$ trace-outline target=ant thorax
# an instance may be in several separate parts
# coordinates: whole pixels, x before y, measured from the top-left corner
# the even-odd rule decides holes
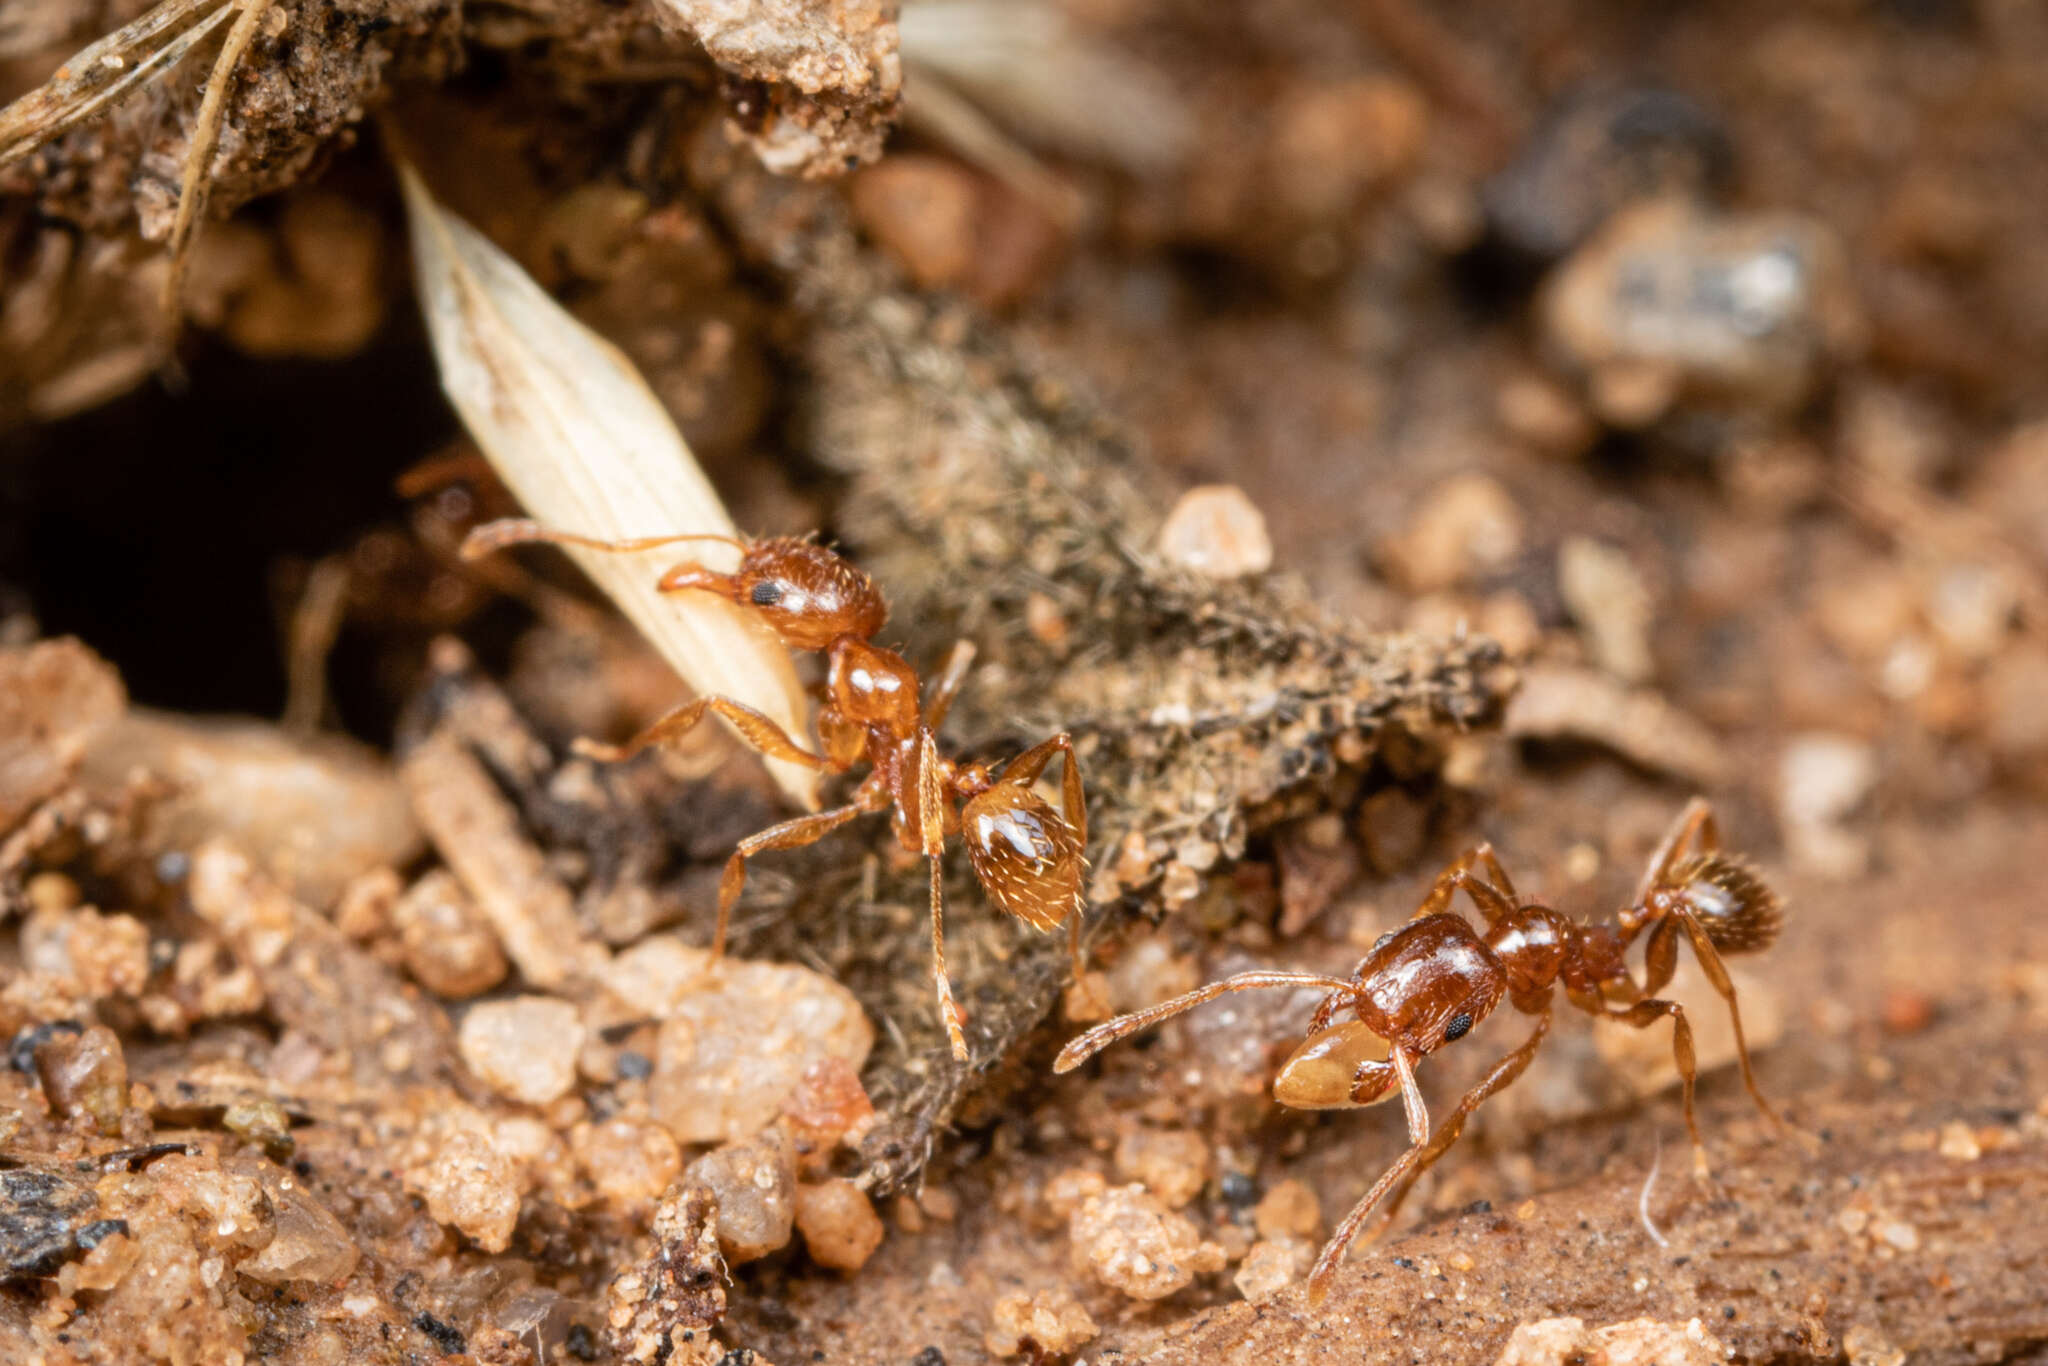
[[[917,676],[908,663],[893,651],[844,636],[835,642],[828,662],[827,689],[833,706],[845,721],[864,728],[879,728],[895,738],[907,737],[916,731],[920,717]]]

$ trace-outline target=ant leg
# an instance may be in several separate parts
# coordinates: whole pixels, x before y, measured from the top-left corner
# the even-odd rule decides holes
[[[1327,1293],[1329,1282],[1364,1219],[1387,1192],[1404,1179],[1420,1159],[1429,1143],[1428,1113],[1415,1078],[1412,1062],[1403,1049],[1395,1048],[1389,1057],[1401,1085],[1410,1135],[1410,1146],[1382,1175],[1350,1211],[1321,1251],[1309,1278],[1308,1298],[1312,1307],[1320,1304]]]
[[[1667,916],[1656,923],[1645,946],[1644,973],[1645,979],[1638,999],[1656,995],[1671,981],[1676,969],[1678,938],[1678,926]]]
[[[1061,732],[1013,759],[998,781],[1023,787],[1034,783],[1055,755],[1063,755],[1061,806],[1063,818],[1072,830],[1084,856],[1088,837],[1087,815],[1082,785],[1071,737],[1067,732]],[[1077,982],[1085,968],[1080,939],[1083,898],[1077,895],[1075,903],[1067,912],[1073,973]]]
[[[1438,876],[1411,918],[1417,919],[1447,911],[1460,882],[1479,855],[1479,847],[1475,846],[1458,855]]]
[[[1552,1018],[1550,1009],[1546,1006],[1538,1016],[1534,1030],[1522,1045],[1496,1063],[1489,1073],[1464,1096],[1449,1118],[1438,1128],[1414,1166],[1400,1184],[1390,1192],[1379,1217],[1363,1241],[1370,1243],[1382,1236],[1391,1224],[1415,1183],[1460,1137],[1466,1120],[1485,1101],[1517,1080],[1529,1065],[1547,1035]]]
[[[1673,1021],[1673,1057],[1682,1084],[1682,1109],[1693,1147],[1696,1177],[1703,1182],[1711,1182],[1711,1174],[1703,1141],[1697,1123],[1694,1100],[1697,1069],[1692,1031],[1683,1007],[1675,1001],[1651,998],[1622,1009],[1604,1012],[1604,1017],[1634,1028],[1646,1028],[1668,1015]]]
[[[833,762],[800,747],[778,724],[753,708],[722,696],[697,697],[663,716],[623,745],[611,745],[580,738],[571,745],[574,753],[604,762],[622,762],[659,743],[687,732],[698,723],[708,709],[724,718],[754,747],[768,757],[787,760],[821,771],[842,771],[844,766],[835,767]]]
[[[713,957],[723,956],[731,912],[739,897],[744,883],[747,859],[760,852],[798,847],[810,844],[862,813],[865,808],[856,802],[845,806],[796,818],[770,827],[739,842],[726,864],[720,879],[718,914],[713,946]]]
[[[1359,988],[1355,982],[1304,972],[1264,970],[1241,973],[1206,985],[1167,1002],[1105,1022],[1070,1041],[1054,1061],[1054,1073],[1069,1072],[1107,1045],[1159,1022],[1231,992],[1267,988],[1296,987],[1317,988],[1353,996]]]
[[[1745,1086],[1761,1113],[1782,1132],[1791,1130],[1791,1126],[1765,1099],[1755,1078],[1737,1001],[1737,994],[1720,956],[1703,927],[1689,910],[1675,910],[1673,916],[1683,927],[1693,946],[1695,955],[1710,983],[1727,1005],[1736,1042],[1739,1066]]]
[[[924,706],[926,726],[935,733],[940,729],[970,669],[977,652],[974,642],[964,639],[955,643],[945,668],[932,687],[931,694]]]
[[[943,763],[938,756],[935,737],[929,726],[920,726],[914,751],[916,816],[920,850],[927,859],[929,868],[933,971],[940,1015],[947,1031],[953,1057],[963,1064],[971,1058],[964,1037],[964,1017],[954,998],[945,962],[943,935],[943,874],[945,795]]]
[[[394,489],[400,498],[411,499],[437,492],[463,481],[479,482],[493,486],[502,486],[492,466],[479,452],[471,451],[428,457],[410,466],[399,474],[394,482]]]
[[[607,540],[549,528],[529,519],[504,518],[476,527],[466,537],[460,552],[464,559],[475,559],[512,545],[539,543],[562,544],[610,552],[635,552],[693,540],[713,540],[744,548],[744,543],[735,537],[716,533],[685,533],[616,540]]]
[[[958,1062],[967,1063],[970,1056],[964,1036],[964,1018],[954,998],[945,962],[942,923],[942,866],[937,857],[927,860],[930,872],[933,969],[940,1015],[947,1031],[952,1052]]]
[[[1065,756],[1062,780],[1062,797],[1063,815],[1085,847],[1087,836],[1086,811],[1071,735],[1062,731],[1019,755],[1004,770],[998,782],[1029,786],[1035,782],[1057,753]]]
[[[1642,906],[1653,890],[1666,879],[1680,860],[1681,854],[1696,842],[1701,852],[1711,852],[1720,848],[1720,834],[1710,803],[1704,797],[1694,796],[1675,819],[1652,856],[1636,891],[1634,905]]]
[[[1412,918],[1417,919],[1447,911],[1457,890],[1464,889],[1489,924],[1497,924],[1513,912],[1517,898],[1512,882],[1489,842],[1483,842],[1462,854],[1438,877]],[[1484,868],[1484,876],[1475,876],[1471,870],[1476,862]]]

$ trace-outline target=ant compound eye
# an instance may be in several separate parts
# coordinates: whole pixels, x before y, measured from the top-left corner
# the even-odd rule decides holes
[[[1461,1013],[1452,1019],[1446,1027],[1444,1037],[1445,1042],[1456,1041],[1469,1032],[1473,1025],[1473,1017],[1468,1013]]]
[[[783,584],[775,580],[762,580],[753,585],[750,594],[750,599],[754,606],[765,608],[774,606],[782,600],[786,591]]]

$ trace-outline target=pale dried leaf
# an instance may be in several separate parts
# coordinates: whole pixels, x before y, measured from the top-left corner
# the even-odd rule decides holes
[[[511,258],[466,223],[437,204],[408,166],[399,169],[409,209],[418,288],[446,392],[497,473],[534,518],[555,528],[605,540],[686,533],[738,534],[670,418],[625,355],[562,310]],[[696,692],[738,700],[772,719],[800,741],[806,733],[807,706],[787,650],[744,617],[737,607],[705,593],[659,594],[654,586],[664,571],[687,555],[717,570],[737,565],[737,549],[709,542],[688,549],[619,553],[564,547]],[[816,808],[817,774],[795,764],[769,763],[783,789],[807,808]]]

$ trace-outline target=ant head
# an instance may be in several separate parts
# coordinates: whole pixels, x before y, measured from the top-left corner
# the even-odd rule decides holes
[[[887,618],[886,603],[872,579],[830,549],[809,541],[779,537],[750,544],[737,571],[731,577],[731,600],[754,611],[793,649],[821,652],[840,636],[849,635],[865,640],[879,631]]]
[[[1647,901],[1654,910],[1682,905],[1699,921],[1714,947],[1727,954],[1762,950],[1774,942],[1782,922],[1782,904],[1776,894],[1747,862],[1721,853],[1710,853],[1687,859],[1674,868],[1665,884],[1654,889]]]
[[[1292,1109],[1354,1108],[1385,1101],[1397,1093],[1397,1077],[1390,1061],[1390,1043],[1359,1020],[1348,1020],[1312,1034],[1285,1061],[1273,1085],[1274,1100]]]

